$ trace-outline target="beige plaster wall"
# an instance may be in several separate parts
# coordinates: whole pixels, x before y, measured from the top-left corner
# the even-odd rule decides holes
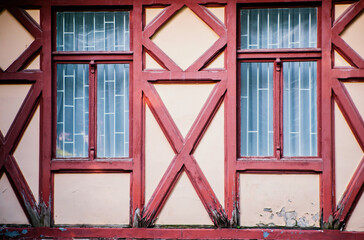
[[[334,65],[337,67],[351,67],[351,66],[338,52],[334,50]]]
[[[163,70],[164,68],[157,62],[147,53],[145,53],[145,69],[148,70]]]
[[[55,224],[103,224],[129,224],[130,198],[130,174],[123,173],[97,173],[93,174],[86,173],[82,174],[54,174],[54,220]]]
[[[196,118],[201,110],[212,90],[215,84],[156,84],[154,85],[163,102],[183,136],[186,136]]]
[[[148,106],[146,106],[145,119],[145,184],[145,202],[147,203],[149,200],[165,172],[172,160],[175,155],[170,145],[165,136],[151,112]]]
[[[36,56],[25,68],[27,70],[39,70],[40,68],[40,55]]]
[[[40,10],[38,9],[29,9],[25,10],[40,26]]]
[[[30,84],[0,84],[0,129],[3,135],[5,136],[15,117],[24,100],[28,93],[31,86]]]
[[[336,103],[335,106],[335,163],[336,203],[338,203],[358,165],[361,160],[363,153],[342,114]]]
[[[32,191],[37,202],[39,198],[39,148],[40,150],[39,143],[40,119],[39,118],[39,107],[38,107],[31,120],[22,138],[13,155],[15,158],[29,186]]]
[[[16,196],[6,175],[4,174],[3,174],[0,180],[0,224],[29,224],[28,220]]]
[[[183,173],[176,185],[159,215],[158,219],[155,224],[180,225],[213,225],[203,205],[193,187],[186,173]]]
[[[295,226],[304,227],[310,227],[312,226],[319,227],[320,223],[320,215],[319,198],[320,194],[319,187],[319,175],[296,175],[292,174],[288,175],[256,174],[240,174],[240,224],[243,226],[258,226],[262,227],[269,226],[286,226],[291,227]]]
[[[364,11],[362,11],[359,15],[340,35],[343,39],[349,45],[363,58],[364,58],[364,43],[363,45],[364,39],[364,33],[363,29],[364,23]]]
[[[364,119],[364,82],[345,82],[344,85],[350,95],[350,96],[356,107],[363,119]]]
[[[0,69],[6,70],[10,66],[13,61],[17,59],[26,48],[33,42],[34,38],[10,13],[6,10],[3,10],[0,14]]]
[[[351,6],[351,4],[335,4],[334,9],[335,7],[335,20],[342,15],[342,14],[347,8]]]
[[[217,34],[194,13],[188,7],[184,7],[180,10],[151,37],[152,41],[158,46],[178,65],[184,70],[185,70],[207,50],[219,38]]]
[[[224,104],[222,104],[204,135],[201,141],[193,154],[196,160],[203,172],[213,190],[219,201],[224,206],[224,151],[225,147],[224,142]]]
[[[206,68],[207,69],[221,69],[225,68],[225,52],[223,52],[219,54]]]
[[[364,194],[362,194],[351,216],[346,226],[346,231],[359,231],[363,232],[364,230]]]
[[[222,7],[207,7],[207,9],[223,23],[225,24],[225,7],[221,6]]]

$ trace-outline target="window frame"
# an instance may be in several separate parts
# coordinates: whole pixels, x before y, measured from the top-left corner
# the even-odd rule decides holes
[[[133,31],[132,16],[133,12],[131,7],[114,8],[110,7],[92,8],[94,7],[65,7],[52,9],[52,147],[51,156],[52,160],[79,161],[92,163],[94,160],[98,162],[123,161],[132,161],[133,155],[133,126],[132,122],[133,118],[133,62]],[[97,64],[129,64],[129,137],[128,156],[124,157],[98,157],[97,153]],[[57,64],[87,64],[89,73],[89,128],[87,157],[61,157],[56,154],[57,149],[56,145],[57,129]],[[56,16],[57,12],[85,12],[89,11],[96,12],[102,12],[129,11],[129,50],[125,51],[57,51],[57,27]]]
[[[237,161],[246,161],[265,160],[269,162],[283,160],[303,160],[322,160],[322,127],[321,104],[322,88],[321,71],[322,65],[321,61],[322,57],[321,48],[321,5],[318,3],[299,4],[295,3],[281,4],[242,4],[238,6],[237,11],[237,83],[236,87],[237,101]],[[283,62],[307,62],[312,61],[317,63],[316,83],[317,105],[317,155],[313,156],[283,156],[283,150],[284,149],[283,140]],[[240,14],[242,9],[255,9],[278,8],[306,8],[311,7],[317,8],[317,48],[291,48],[241,49],[241,19]],[[241,156],[241,108],[240,104],[241,90],[241,62],[269,62],[273,63],[273,142],[272,156]]]

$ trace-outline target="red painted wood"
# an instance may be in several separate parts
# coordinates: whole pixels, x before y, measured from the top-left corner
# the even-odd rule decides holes
[[[349,63],[359,68],[364,68],[364,59],[353,49],[343,40],[340,36],[333,34],[332,38],[332,42],[335,46],[335,48],[341,56],[345,58],[344,59],[348,60]]]
[[[0,75],[0,83],[2,82],[7,83],[5,82],[12,83],[32,83],[38,80],[41,81],[42,75],[43,74],[39,71],[35,71],[27,72],[29,71],[25,71],[21,72],[15,72],[17,73],[11,72],[1,72]]]
[[[28,33],[31,33],[35,39],[40,39],[42,32],[39,25],[23,10],[17,7],[13,6],[8,6],[7,8],[10,13],[30,32]]]
[[[262,172],[267,171],[286,172],[293,171],[299,173],[305,174],[314,172],[317,173],[321,173],[323,170],[323,160],[287,160],[281,159],[279,160],[238,160],[236,165],[237,171],[253,171],[257,172],[258,171]]]
[[[144,71],[143,74],[143,78],[148,80],[150,82],[158,81],[161,82],[170,82],[174,81],[177,82],[177,81],[181,83],[189,81],[200,82],[204,82],[219,81],[225,77],[228,71],[222,70],[215,71],[211,70],[209,71],[200,71],[196,72],[182,71]]]
[[[36,57],[37,53],[41,47],[41,41],[37,39],[32,42],[32,43],[6,70],[8,72],[14,72],[18,71],[28,63],[32,58]]]
[[[92,60],[98,63],[102,61],[107,61],[109,62],[114,60],[119,62],[122,61],[129,61],[133,60],[133,52],[53,52],[52,55],[52,59],[55,61],[60,61],[58,62],[65,61],[92,61]]]
[[[88,66],[89,68],[89,124],[88,155],[89,160],[92,161],[96,158],[97,145],[96,141],[97,129],[96,125],[97,121],[97,113],[96,109],[97,103],[97,85],[96,87],[97,82],[96,78],[97,74],[97,67],[94,61],[91,61]]]
[[[133,1],[132,20],[135,22],[129,30],[132,31],[133,41],[132,48],[134,52],[133,57],[133,67],[131,73],[133,80],[130,85],[131,97],[130,102],[132,118],[130,118],[130,126],[132,126],[130,134],[132,142],[131,156],[133,160],[133,171],[131,175],[131,214],[130,219],[132,223],[137,209],[142,211],[144,204],[144,178],[143,149],[144,130],[143,129],[143,97],[141,89],[142,79],[142,59],[143,61],[142,52],[142,11],[142,5],[141,1]],[[132,227],[137,227],[133,223]]]
[[[363,152],[364,150],[364,124],[363,119],[362,119],[360,114],[352,101],[351,102],[350,96],[347,92],[342,84],[337,80],[333,80],[332,83],[332,88],[334,92],[335,96],[335,99],[342,113],[353,133],[358,143],[362,150]]]
[[[363,192],[364,188],[364,158],[362,158],[361,162],[360,162],[345,191],[342,198],[341,199],[337,206],[335,213],[335,218],[339,219],[342,222],[348,222],[351,214],[355,208],[356,205]]]
[[[80,172],[93,172],[98,171],[96,172],[114,171],[121,172],[125,171],[129,172],[133,170],[133,165],[132,158],[126,161],[114,160],[108,160],[110,159],[101,161],[101,160],[91,162],[86,160],[55,160],[51,162],[51,171],[54,172],[56,171],[59,172],[75,171]]]
[[[82,238],[113,238],[116,236],[120,238],[130,238],[134,239],[139,238],[186,239],[264,239],[264,235],[268,237],[265,239],[290,239],[313,240],[330,240],[334,239],[339,240],[358,240],[364,238],[364,233],[360,232],[344,232],[337,230],[318,230],[284,229],[165,229],[157,228],[153,229],[149,228],[88,228],[83,228],[4,228],[0,229],[1,234],[14,231],[20,234],[21,237],[30,237],[37,238],[44,237],[71,238],[76,236]],[[28,230],[24,235],[22,232],[23,230]]]
[[[257,49],[253,49],[255,50],[239,50],[237,51],[239,60],[254,59],[270,59],[275,60],[276,58],[285,59],[298,59],[296,58],[305,59],[317,59],[321,58],[321,49],[291,49],[283,51],[279,49],[266,49],[268,50],[262,49],[263,50]]]
[[[364,80],[364,69],[360,69],[346,68],[345,69],[341,68],[342,69],[333,69],[332,71],[332,75],[333,77],[341,80],[352,79],[358,81],[360,81],[360,79]]]
[[[363,10],[364,6],[364,1],[362,0],[352,4],[334,23],[332,30],[333,34],[338,35],[342,32],[344,31],[344,30],[361,11]]]
[[[101,1],[99,0],[89,0],[86,2],[83,0],[74,0],[70,2],[69,0],[51,0],[51,5],[54,6],[100,6],[100,5],[107,6],[112,6],[112,7],[116,6],[120,6],[133,5],[134,0],[122,0],[124,1],[116,0]],[[37,0],[40,1],[45,1],[43,0]],[[20,1],[22,0],[17,0]]]
[[[227,91],[225,97],[225,110],[224,114],[225,128],[224,126],[225,134],[224,138],[225,146],[225,190],[224,194],[225,200],[225,209],[228,219],[233,227],[238,224],[238,203],[238,182],[236,171],[236,166],[237,152],[239,147],[237,139],[238,134],[237,121],[237,101],[238,97],[237,92],[237,78],[236,74],[237,70],[236,52],[237,36],[236,32],[237,26],[236,20],[237,18],[237,7],[235,1],[228,1],[226,8],[227,41],[225,65],[227,69]]]

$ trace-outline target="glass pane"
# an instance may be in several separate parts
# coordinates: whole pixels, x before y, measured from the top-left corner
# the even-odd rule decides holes
[[[283,99],[283,120],[284,156],[317,156],[317,75],[317,62],[285,62],[283,66],[284,92]]]
[[[110,158],[115,157],[129,157],[129,64],[98,64],[97,67],[97,156]]]
[[[57,12],[57,51],[124,51],[129,50],[129,11],[121,11],[119,12]]]
[[[242,9],[240,12],[240,30],[241,49],[261,49],[284,48],[313,48],[317,47],[317,8],[274,8],[270,9]]]
[[[241,71],[240,115],[241,120],[240,127],[240,156],[273,156],[273,63],[240,63]]]
[[[88,123],[89,101],[89,86],[88,65],[78,64],[57,64],[57,127],[56,150],[56,157],[88,157]]]

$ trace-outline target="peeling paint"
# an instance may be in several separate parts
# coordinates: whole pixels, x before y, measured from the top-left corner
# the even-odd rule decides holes
[[[59,228],[59,230],[63,232],[67,231],[67,229],[65,228]]]
[[[264,238],[266,238],[270,235],[269,234],[268,232],[264,232],[263,235]]]
[[[4,236],[12,238],[17,237],[21,235],[18,231],[10,231],[12,232],[6,231],[4,235]]]
[[[28,232],[26,229],[22,230],[21,234],[22,233],[23,234],[27,234]]]

